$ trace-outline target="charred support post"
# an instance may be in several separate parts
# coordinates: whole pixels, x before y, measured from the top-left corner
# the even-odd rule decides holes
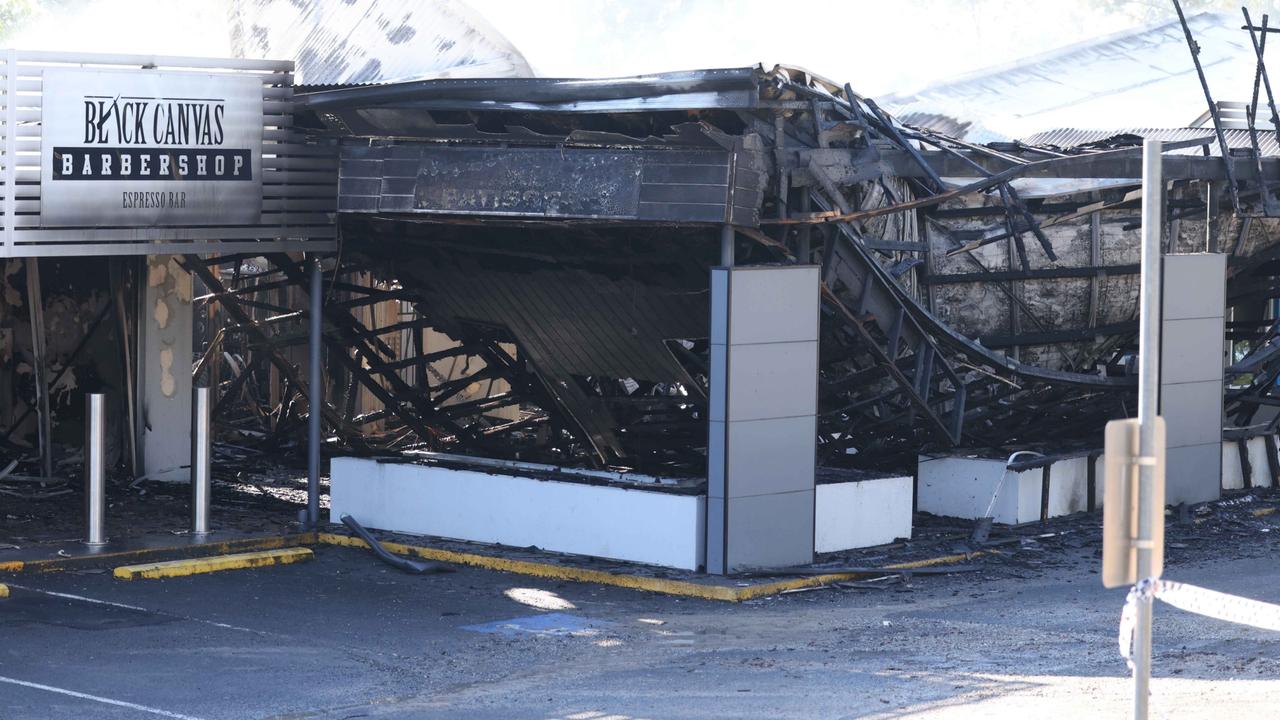
[[[124,387],[124,402],[128,424],[126,434],[129,451],[130,471],[135,478],[140,475],[139,466],[135,381],[133,369],[134,365],[130,343],[133,336],[129,326],[129,318],[126,308],[124,283],[121,279],[114,296],[116,315],[120,334],[121,358],[123,367]]]
[[[33,372],[36,400],[38,437],[42,477],[49,478],[53,476],[51,421],[45,347],[46,343],[43,296],[40,279],[39,258],[30,258],[25,261],[29,315],[32,335],[32,348]]]
[[[191,466],[192,501],[192,533],[198,535],[208,534],[210,527],[211,481],[212,473],[212,394],[210,388],[202,387],[194,389],[193,406]]]
[[[310,260],[310,285],[308,395],[309,399],[308,420],[308,487],[305,527],[313,528],[319,525],[319,481],[321,430],[321,410],[324,400],[321,362],[322,336],[322,311],[323,295],[321,263],[318,257]]]
[[[84,453],[86,520],[85,543],[91,546],[99,546],[106,543],[105,517],[106,447],[106,430],[105,395],[98,393],[87,395],[86,402],[86,431]]]

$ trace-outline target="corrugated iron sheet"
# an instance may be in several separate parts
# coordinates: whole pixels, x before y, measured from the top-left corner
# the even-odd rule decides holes
[[[1130,128],[1097,130],[1062,128],[1034,134],[1022,140],[1026,144],[1036,146],[1050,146],[1067,149],[1099,144],[1120,136],[1130,135],[1142,138],[1172,142],[1213,136],[1215,131],[1211,128]],[[1260,153],[1265,156],[1280,156],[1280,144],[1274,131],[1258,129],[1257,138]],[[1223,129],[1229,149],[1251,150],[1252,146],[1249,131],[1240,129]],[[1203,154],[1200,146],[1172,152],[1176,154]],[[1220,149],[1216,141],[1206,146],[1212,155],[1220,155]]]
[[[915,93],[884,97],[882,105],[898,118],[915,117],[918,123],[946,132],[961,129],[961,138],[977,143],[1018,138],[1057,127],[1159,126],[1176,127],[1191,124],[1207,107],[1180,24],[1174,19],[1070,45],[931,85]],[[1239,14],[1201,12],[1186,19],[1201,49],[1200,59],[1216,99],[1231,101],[1246,100],[1253,84],[1255,65],[1253,50]]]
[[[530,77],[534,74],[521,53],[474,10],[455,0],[232,0],[230,12],[232,45],[239,57],[295,60],[299,82],[318,85],[376,83],[431,78]]]
[[[435,263],[414,267],[426,281],[433,309],[459,320],[504,326],[514,334],[525,356],[545,374],[562,381],[574,376],[600,376],[670,383],[683,380],[683,372],[663,342],[669,339],[707,337],[709,310],[707,292],[665,291],[625,279],[614,279],[580,270],[541,270],[529,273],[513,273],[471,268],[464,272]]]
[[[582,427],[600,453],[620,458],[625,454],[617,423],[606,401],[584,390],[579,380],[586,377],[626,379],[663,384],[680,384],[696,397],[701,397],[701,390],[667,348],[665,340],[708,337],[710,313],[708,291],[661,287],[575,268],[545,269],[526,271],[497,269],[439,254],[398,262],[402,281],[407,277],[426,294],[429,314],[440,319],[445,327],[461,322],[503,327],[512,334],[522,356],[560,407]]]

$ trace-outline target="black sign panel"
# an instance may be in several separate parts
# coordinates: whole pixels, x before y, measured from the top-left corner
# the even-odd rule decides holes
[[[421,159],[414,195],[413,209],[460,213],[615,218],[633,218],[638,212],[641,168],[640,157],[635,153],[577,148],[570,153],[554,148],[526,148],[516,154],[507,149],[469,148],[448,148],[425,153]]]
[[[124,147],[53,147],[52,180],[170,180],[223,181],[249,181],[253,180],[252,153],[247,149],[143,149]]]
[[[339,185],[339,212],[437,214],[704,223],[757,224],[765,175],[732,152],[717,148],[605,148],[576,146],[544,147],[447,146],[429,143],[400,143],[384,145],[349,145],[342,148]]]

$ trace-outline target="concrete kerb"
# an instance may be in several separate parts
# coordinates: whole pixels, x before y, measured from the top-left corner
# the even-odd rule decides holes
[[[685,597],[716,601],[739,602],[778,594],[785,591],[821,586],[835,582],[873,577],[878,573],[858,572],[841,572],[732,586],[629,574],[615,571],[514,559],[384,541],[382,546],[393,553],[486,569],[552,579],[592,583]],[[976,551],[971,553],[950,555],[883,566],[884,571],[898,571],[956,563],[993,553],[989,551]],[[347,547],[367,548],[367,544],[359,538],[335,533],[319,532],[316,537],[319,544]]]
[[[312,559],[314,554],[310,548],[294,547],[288,548],[160,562],[117,567],[113,573],[115,578],[125,580],[172,578],[231,570],[256,568],[300,562]]]
[[[737,603],[790,591],[876,576],[867,572],[838,572],[777,580],[755,579],[724,578],[733,585],[648,576],[610,569],[600,569],[384,541],[383,546],[392,553],[478,568],[542,578],[598,584],[690,598]],[[365,541],[355,537],[329,532],[306,532],[293,534],[240,539],[190,546],[150,548],[79,556],[0,562],[0,573],[39,573],[116,564],[116,578],[123,572],[130,577],[174,577],[218,570],[260,567],[271,562],[257,564],[257,559],[242,559],[236,556],[257,555],[270,551],[320,545],[353,548],[367,548]],[[975,551],[887,565],[882,570],[893,572],[964,562],[976,557],[995,554],[991,551]],[[165,569],[139,570],[144,563],[147,567],[164,565]],[[7,588],[0,584],[0,598],[7,596]]]
[[[89,553],[78,555],[31,559],[0,561],[0,573],[37,573],[148,562],[195,558],[277,549],[296,546],[316,545],[316,532],[299,533],[231,539],[199,544],[162,546]]]

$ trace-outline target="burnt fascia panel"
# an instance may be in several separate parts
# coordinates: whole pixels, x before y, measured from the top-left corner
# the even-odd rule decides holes
[[[610,220],[757,225],[766,177],[753,153],[715,148],[504,147],[443,145],[427,143],[401,143],[381,145],[344,145],[340,158],[339,212],[396,213],[590,220]]]

